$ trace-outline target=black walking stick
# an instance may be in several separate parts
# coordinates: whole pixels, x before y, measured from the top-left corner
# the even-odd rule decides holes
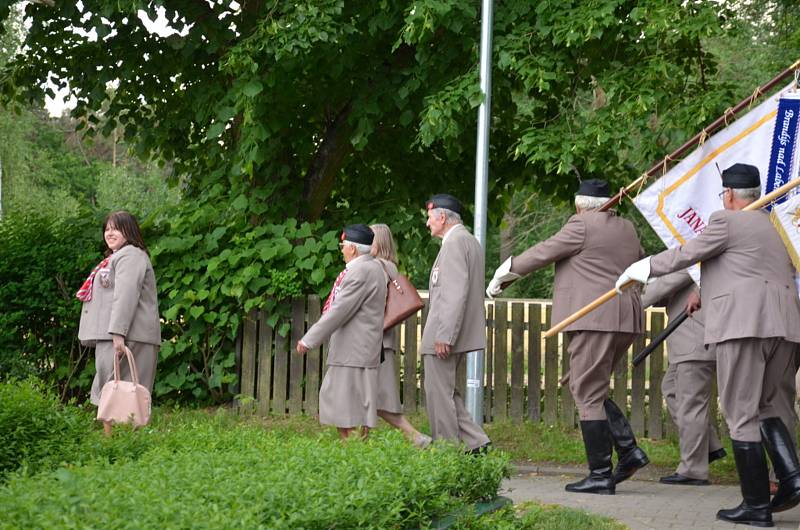
[[[648,346],[635,356],[632,362],[633,366],[636,367],[648,357],[657,347],[689,317],[688,311],[684,310],[673,319],[670,319],[670,321],[666,328],[653,339]]]

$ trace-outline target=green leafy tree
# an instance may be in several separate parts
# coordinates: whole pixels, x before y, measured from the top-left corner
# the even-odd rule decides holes
[[[481,100],[477,74],[480,15],[478,0],[378,0],[369,2],[261,0],[199,2],[195,0],[145,1],[26,2],[25,16],[29,22],[24,51],[3,68],[0,89],[5,101],[40,102],[51,86],[68,87],[78,103],[72,115],[94,135],[119,131],[139,155],[170,161],[186,199],[166,221],[150,228],[164,316],[173,335],[164,343],[171,383],[160,391],[221,395],[232,377],[232,343],[242,310],[297,292],[324,292],[341,266],[331,230],[353,220],[388,222],[399,240],[403,263],[417,285],[424,285],[436,247],[424,230],[421,205],[429,194],[446,190],[469,201],[473,188],[476,110]],[[515,190],[527,185],[545,196],[567,199],[579,178],[606,177],[615,186],[625,184],[670,147],[685,139],[730,104],[730,86],[716,83],[717,63],[703,42],[725,34],[726,6],[714,1],[628,0],[508,0],[496,2],[490,194],[490,219],[497,226]],[[169,22],[163,36],[148,30],[142,18],[156,19],[160,11]],[[5,18],[15,1],[0,0],[0,18]]]

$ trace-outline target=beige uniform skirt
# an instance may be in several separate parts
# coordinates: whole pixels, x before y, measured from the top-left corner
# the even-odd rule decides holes
[[[341,428],[349,428],[361,426],[373,427],[377,426],[377,404],[378,368],[349,367],[345,366],[328,366],[320,389],[319,400],[319,414],[320,424],[331,425]]]
[[[384,361],[378,366],[378,385],[377,408],[379,410],[397,414],[402,414],[402,405],[400,399],[396,371],[396,359],[394,350],[386,348],[384,348]]]
[[[91,388],[90,401],[95,405],[99,405],[102,387],[108,382],[114,379],[114,350],[112,341],[97,341],[95,348],[95,357],[96,373]],[[133,354],[138,374],[139,383],[144,386],[152,393],[158,355],[159,346],[139,342],[125,341]],[[120,361],[120,380],[133,381],[127,359],[124,355]]]

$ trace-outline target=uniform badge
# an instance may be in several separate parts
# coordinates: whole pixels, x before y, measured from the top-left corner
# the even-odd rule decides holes
[[[111,280],[110,276],[111,270],[106,268],[98,269],[98,275],[100,283],[102,287],[107,288],[111,286]]]
[[[437,285],[438,283],[439,269],[438,267],[434,267],[432,270],[431,275],[431,284],[433,285]]]

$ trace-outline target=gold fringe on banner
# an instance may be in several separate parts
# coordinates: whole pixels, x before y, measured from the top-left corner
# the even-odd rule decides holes
[[[795,268],[800,272],[800,257],[791,240],[786,232],[774,208],[770,213],[770,219],[775,227],[785,246],[792,262]]]

